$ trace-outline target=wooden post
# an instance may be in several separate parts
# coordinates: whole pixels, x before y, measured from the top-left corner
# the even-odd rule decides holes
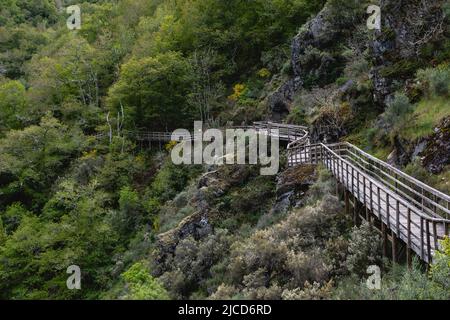
[[[438,249],[438,240],[437,229],[436,222],[434,221],[432,222],[433,228],[433,232],[434,244],[434,248],[437,249]]]
[[[352,165],[351,182],[351,190],[354,195],[354,169]]]
[[[350,213],[349,202],[349,193],[345,188],[344,193],[345,207],[345,211],[347,215]]]
[[[359,171],[357,171],[357,197],[359,200],[360,192],[360,186],[359,175]]]
[[[349,167],[347,162],[346,164],[346,181],[345,183],[347,187],[346,189],[348,190],[349,188],[349,182],[350,184],[349,179]]]
[[[378,217],[380,221],[382,221],[381,208],[381,200],[380,189],[377,185],[377,200],[378,198],[377,202],[378,216]]]
[[[389,195],[390,194],[386,193],[386,211],[387,217],[386,215],[387,220],[386,224],[389,229],[390,223],[390,208],[389,199]]]
[[[424,259],[424,229],[423,222],[424,224],[423,217],[420,217],[420,255],[423,261]]]
[[[353,208],[354,206],[353,215],[353,221],[355,226],[359,225],[358,224],[358,200],[354,194],[353,196],[354,204]]]
[[[364,175],[363,178],[363,203],[366,207],[366,179]]]
[[[393,263],[397,263],[397,239],[394,231],[392,229],[391,231],[392,253],[392,257]]]
[[[336,195],[338,199],[340,198],[339,195],[339,181],[337,177],[336,180]]]
[[[408,267],[410,268],[412,267],[411,250],[411,211],[408,207],[407,218],[407,248],[406,252],[407,260]]]
[[[371,228],[372,227],[372,223],[370,215],[370,211],[368,207],[367,206],[366,204],[365,208],[366,216],[366,220],[369,224]]]
[[[426,224],[426,232],[427,248],[427,252],[428,264],[431,264],[431,248],[430,233],[429,226],[429,222],[427,219]]]
[[[396,222],[397,236],[400,237],[400,202],[397,200],[396,206],[397,205],[396,210],[397,212],[396,211],[396,216],[395,218]]]
[[[383,256],[386,257],[387,257],[387,229],[385,224],[381,220],[381,226],[382,238]]]

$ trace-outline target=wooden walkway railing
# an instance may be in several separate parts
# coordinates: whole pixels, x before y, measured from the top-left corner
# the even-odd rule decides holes
[[[308,137],[308,128],[303,126],[282,124],[273,122],[255,122],[251,125],[241,126],[231,126],[220,130],[224,131],[227,129],[241,129],[245,130],[252,129],[261,134],[272,136],[276,136],[281,140],[291,142],[298,142],[305,141]],[[172,140],[172,132],[157,132],[138,130],[131,131],[123,130],[120,132],[124,136],[135,139],[136,141],[157,142],[168,142]],[[187,141],[197,140],[202,138],[202,133],[190,133],[189,135],[181,136],[182,140]],[[95,135],[98,138],[107,138],[109,134],[103,133]]]
[[[261,134],[272,136],[276,135],[280,140],[288,141],[288,166],[294,166],[304,164],[323,164],[355,199],[366,208],[366,212],[370,212],[378,218],[382,227],[389,229],[394,237],[400,239],[406,244],[408,262],[411,258],[411,249],[424,261],[430,263],[435,252],[439,247],[439,241],[449,234],[450,218],[450,212],[449,208],[450,196],[438,191],[382,161],[368,154],[351,144],[347,142],[327,145],[323,144],[310,144],[308,131],[308,127],[268,122],[255,122],[251,125],[245,126],[233,126],[226,129],[253,129]],[[172,134],[168,132],[122,131],[122,134],[138,141],[149,141],[168,142],[172,140]],[[181,137],[184,140],[201,139],[202,134],[191,134]],[[108,134],[99,134],[98,138],[108,137]]]
[[[321,163],[330,170],[340,184],[382,222],[397,238],[402,240],[407,246],[407,258],[410,262],[411,249],[424,261],[430,263],[435,251],[439,249],[439,241],[449,234],[450,219],[449,196],[430,187],[384,162],[368,154],[348,143],[339,143],[331,145],[317,144],[288,145],[288,165],[293,166],[306,163],[315,164]]]

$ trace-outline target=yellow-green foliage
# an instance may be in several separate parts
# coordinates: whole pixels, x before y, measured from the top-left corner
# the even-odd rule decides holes
[[[165,146],[165,148],[167,151],[171,151],[175,146],[175,144],[176,146],[178,142],[176,141],[172,141],[168,142]]]
[[[229,99],[235,101],[236,101],[242,96],[246,89],[246,86],[243,84],[235,84],[233,88],[233,94],[229,96]]]
[[[126,271],[122,276],[127,283],[129,290],[129,294],[124,298],[135,300],[168,300],[169,297],[167,292],[157,279],[155,279],[151,276],[149,271],[147,267],[141,262],[137,262]]]
[[[448,165],[439,175],[429,173],[421,164],[419,159],[418,159],[407,165],[404,169],[404,172],[429,185],[447,194],[450,194],[450,168]]]
[[[258,71],[258,76],[262,78],[267,78],[271,76],[271,72],[266,68],[263,68]]]
[[[405,122],[405,127],[400,133],[405,138],[409,140],[413,140],[417,138],[423,137],[433,133],[434,128],[438,125],[439,121],[446,116],[450,115],[450,108],[448,99],[441,97],[437,97],[435,98],[422,100],[417,106],[414,111]]]

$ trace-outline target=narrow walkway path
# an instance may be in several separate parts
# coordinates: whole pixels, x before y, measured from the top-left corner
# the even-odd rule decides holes
[[[376,216],[393,235],[404,242],[407,247],[407,258],[410,259],[410,250],[414,251],[423,261],[430,263],[435,252],[439,247],[439,241],[449,234],[450,219],[449,196],[436,190],[380,160],[366,153],[349,143],[340,143],[331,145],[317,144],[292,144],[288,146],[288,166],[294,166],[308,163],[313,164],[322,163],[353,198],[357,200],[371,213]]]
[[[375,215],[384,227],[391,231],[392,236],[401,240],[407,245],[407,258],[410,259],[412,249],[423,261],[430,263],[435,252],[439,247],[439,241],[449,234],[450,218],[450,196],[438,191],[382,161],[366,153],[350,143],[324,144],[310,144],[308,131],[308,127],[268,122],[255,122],[251,126],[229,127],[233,129],[252,129],[265,135],[276,136],[281,140],[289,142],[287,149],[288,153],[287,161],[289,166],[295,166],[305,164],[323,164],[344,187],[351,196],[366,208],[366,212],[370,212]],[[171,133],[164,132],[123,131],[123,134],[136,140],[150,142],[154,141],[163,142],[171,141]],[[188,134],[183,140],[192,140],[199,137],[194,134]],[[98,137],[105,137],[104,133]]]

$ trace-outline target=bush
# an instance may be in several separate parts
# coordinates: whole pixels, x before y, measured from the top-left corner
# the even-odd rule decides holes
[[[433,263],[430,270],[431,279],[440,287],[446,292],[447,292],[449,297],[446,299],[450,298],[450,238],[446,237],[445,239],[440,242],[442,249],[436,253]]]
[[[217,275],[213,274],[215,265],[218,264],[228,251],[230,243],[230,238],[227,231],[222,229],[217,229],[215,233],[208,236],[202,240],[196,241],[192,236],[181,240],[177,246],[173,255],[169,257],[165,266],[163,266],[165,272],[161,275],[160,279],[168,290],[173,298],[189,298],[194,292],[197,296],[203,292],[210,292],[216,289],[215,283],[210,279]],[[213,284],[213,289],[208,286]]]
[[[128,285],[129,293],[123,298],[127,299],[138,300],[168,300],[169,297],[167,292],[157,279],[155,279],[151,276],[149,271],[147,267],[141,262],[137,262],[132,266],[124,273],[121,275]]]
[[[330,195],[334,193],[335,187],[335,181],[331,178],[331,174],[324,166],[320,166],[318,170],[318,178],[314,184],[309,188],[308,193],[309,197],[308,200],[311,204],[321,199],[325,195]]]
[[[293,124],[304,125],[305,125],[306,121],[306,115],[304,110],[298,106],[297,106],[293,108],[289,114],[286,119],[287,123]]]
[[[20,224],[21,219],[27,215],[31,215],[31,213],[25,209],[21,203],[14,203],[8,207],[4,213],[0,213],[0,223],[3,223],[4,229],[6,233],[6,234],[10,234],[14,232]]]
[[[116,230],[122,235],[126,237],[133,233],[134,230],[141,224],[145,210],[141,202],[137,193],[128,186],[126,186],[120,190],[119,205],[119,209],[117,213],[113,216],[113,224]]]
[[[368,222],[364,222],[360,227],[354,227],[353,231],[352,231],[348,249],[349,254],[348,255],[345,263],[349,271],[359,276],[366,275],[367,266],[374,265],[381,266],[382,262],[381,253],[381,242],[379,236],[374,231]]]
[[[401,93],[396,93],[393,99],[388,104],[383,116],[384,121],[392,128],[396,124],[401,121],[405,118],[407,114],[411,113],[413,111],[413,107],[409,100],[407,96]]]
[[[298,288],[291,290],[284,290],[282,294],[282,300],[316,300],[329,299],[332,289],[333,281],[329,281],[323,285],[317,282],[312,283],[306,282],[303,289]]]
[[[395,265],[387,272],[381,275],[381,286],[380,290],[370,290],[367,286],[366,279],[361,279],[354,275],[341,280],[333,291],[331,295],[333,299],[377,299],[384,300],[388,299],[393,300],[425,300],[429,299],[436,300],[446,300],[450,299],[449,280],[449,272],[448,267],[449,255],[446,253],[446,266],[443,270],[437,271],[437,274],[427,274],[422,268],[417,258],[414,258],[411,270],[407,266],[399,265]],[[436,270],[436,266],[441,262],[434,262],[430,268]],[[444,280],[444,284],[439,280]]]
[[[436,68],[429,68],[424,70],[420,70],[417,74],[417,80],[422,84],[422,88],[431,96],[437,96],[448,97],[450,92],[450,67],[447,65],[442,65]]]

